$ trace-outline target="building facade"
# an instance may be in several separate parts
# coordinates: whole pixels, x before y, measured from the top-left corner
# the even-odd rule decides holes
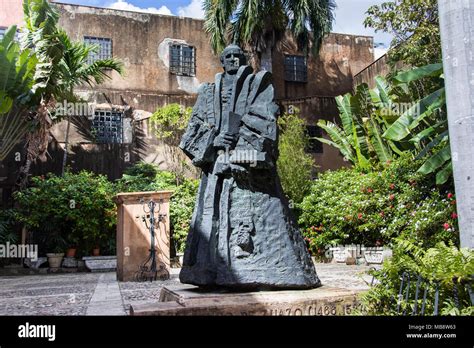
[[[106,174],[112,179],[120,177],[124,169],[133,163],[142,160],[155,163],[164,169],[174,167],[173,149],[155,137],[148,120],[155,110],[170,103],[177,103],[186,107],[194,104],[198,87],[201,83],[214,81],[215,74],[222,71],[219,58],[213,53],[203,27],[205,21],[196,19],[67,4],[56,3],[60,16],[60,24],[73,40],[99,45],[100,50],[89,59],[114,57],[124,61],[125,75],[111,74],[112,79],[99,86],[82,86],[75,91],[94,108],[91,116],[85,117],[75,117],[68,134],[69,150],[68,163],[74,170],[85,169]],[[355,75],[374,62],[373,41],[370,37],[331,33],[324,40],[318,56],[306,56],[299,52],[294,41],[289,35],[262,59],[262,67],[272,71],[277,101],[287,111],[299,108],[302,116],[307,122],[309,135],[314,136],[322,135],[316,125],[318,119],[336,120],[338,114],[334,97],[351,91]],[[36,164],[32,173],[60,172],[66,138],[67,121],[63,121],[52,128],[52,140],[49,151],[50,157],[47,162]],[[313,153],[320,170],[333,169],[346,165],[337,150],[314,141],[308,150]],[[0,0],[0,31],[13,24],[22,24],[21,0]],[[7,186],[12,183],[18,165],[12,157],[5,160],[0,169],[0,185]]]

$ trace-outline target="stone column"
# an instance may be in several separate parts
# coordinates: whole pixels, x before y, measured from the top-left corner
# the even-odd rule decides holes
[[[443,57],[443,61],[447,98],[448,121],[456,195],[460,231],[461,247],[474,248],[474,0],[438,0]]]
[[[170,233],[169,202],[172,191],[161,191],[157,192],[149,192],[121,193],[117,195],[116,200],[118,210],[117,233],[117,278],[121,281],[134,281],[140,266],[150,256],[151,236],[150,231],[145,224],[142,217],[145,216],[149,225],[148,209],[144,211],[144,205],[153,200],[156,204],[155,217],[157,220],[155,226],[155,244],[158,269],[161,262],[165,265],[168,272],[170,268]],[[164,218],[162,222],[158,222],[158,214],[163,214]]]

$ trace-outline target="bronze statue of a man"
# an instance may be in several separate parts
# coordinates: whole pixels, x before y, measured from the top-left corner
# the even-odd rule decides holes
[[[217,74],[215,83],[206,83],[201,86],[188,127],[179,146],[192,161],[194,165],[202,169],[202,178],[185,250],[183,266],[180,275],[181,282],[201,286],[218,286],[249,289],[300,289],[318,287],[320,283],[304,241],[289,209],[287,200],[282,191],[276,168],[278,153],[278,135],[277,120],[279,107],[274,103],[274,91],[269,72],[264,71],[254,74],[252,68],[246,65],[244,52],[237,45],[230,45],[222,52],[221,59],[224,73]]]

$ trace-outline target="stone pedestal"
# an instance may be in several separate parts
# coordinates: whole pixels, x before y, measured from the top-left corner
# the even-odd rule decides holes
[[[172,191],[160,191],[158,192],[150,192],[122,193],[117,195],[116,200],[118,208],[117,237],[117,278],[121,281],[134,281],[140,266],[146,261],[150,254],[151,238],[150,231],[143,220],[144,216],[149,226],[149,212],[147,204],[152,200],[157,204],[155,214],[156,221],[155,228],[155,247],[157,259],[157,266],[164,265],[169,273],[170,263],[170,237],[169,214],[169,202]],[[162,221],[158,221],[158,214],[162,214]],[[144,204],[147,208],[144,212]]]
[[[203,291],[196,287],[185,285],[174,287],[165,287],[161,290],[159,302],[131,306],[130,314],[135,316],[176,315],[203,315],[226,316],[236,315],[275,316],[321,316],[350,315],[359,305],[357,299],[358,291],[323,286],[317,289],[305,290],[247,292]]]

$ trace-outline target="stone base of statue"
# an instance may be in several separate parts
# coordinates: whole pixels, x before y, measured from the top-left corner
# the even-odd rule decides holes
[[[137,316],[225,316],[242,315],[265,316],[319,316],[350,315],[359,305],[357,298],[359,291],[323,286],[317,289],[249,292],[243,292],[227,291],[222,289],[214,290],[200,288],[186,285],[180,285],[173,287],[165,287],[161,290],[159,302],[138,305],[130,307],[130,315]]]

